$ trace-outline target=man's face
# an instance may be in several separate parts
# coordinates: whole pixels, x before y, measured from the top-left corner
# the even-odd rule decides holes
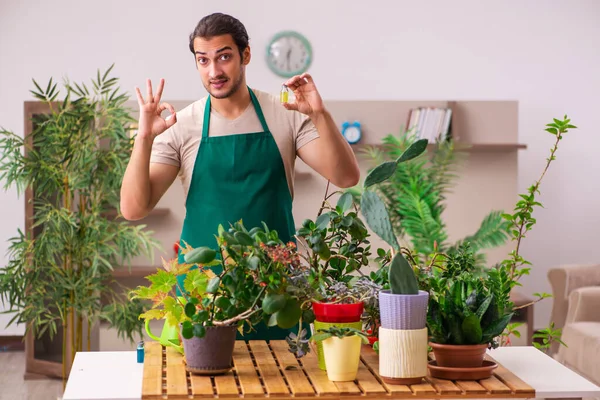
[[[244,77],[245,67],[248,63],[250,59],[250,50],[248,46],[243,53],[243,60],[235,43],[231,35],[216,36],[209,39],[197,37],[193,41],[196,60],[196,64],[204,86],[209,93],[215,98],[219,99],[226,98],[234,94],[240,87],[244,81]]]

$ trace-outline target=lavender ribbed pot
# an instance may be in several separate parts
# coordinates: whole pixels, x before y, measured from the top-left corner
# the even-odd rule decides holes
[[[421,290],[416,295],[400,295],[392,294],[390,290],[383,290],[379,292],[379,301],[381,325],[384,329],[407,330],[422,329],[426,327],[427,305],[428,305],[429,293]]]
[[[206,327],[206,332],[205,336],[201,338],[195,337],[188,339],[183,338],[184,355],[186,360],[186,370],[192,373],[204,375],[212,375],[223,374],[229,371],[233,366],[232,357],[236,338],[237,326],[215,326],[211,327]]]

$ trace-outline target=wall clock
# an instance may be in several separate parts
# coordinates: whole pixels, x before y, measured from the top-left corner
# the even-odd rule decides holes
[[[343,123],[341,132],[344,137],[348,142],[350,144],[356,144],[361,140],[362,136],[362,131],[360,123],[356,121],[352,122],[353,123],[345,122]]]
[[[306,72],[312,61],[312,48],[309,41],[300,33],[293,31],[282,31],[273,36],[267,47],[266,56],[266,60],[267,64],[272,71],[279,76],[288,78]]]

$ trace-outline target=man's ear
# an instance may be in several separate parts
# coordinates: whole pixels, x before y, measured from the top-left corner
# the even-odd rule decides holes
[[[243,51],[243,55],[242,64],[244,65],[248,65],[251,59],[251,55],[250,46],[247,46],[245,50]]]

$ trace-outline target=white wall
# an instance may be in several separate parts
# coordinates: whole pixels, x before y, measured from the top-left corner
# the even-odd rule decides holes
[[[310,71],[323,97],[330,99],[459,99],[484,100],[513,99],[520,101],[520,142],[528,144],[528,149],[520,153],[520,191],[525,190],[539,175],[553,138],[542,130],[546,122],[567,112],[579,129],[566,137],[544,182],[540,199],[546,208],[535,213],[539,223],[523,244],[523,255],[534,263],[534,273],[524,281],[528,292],[548,290],[546,272],[549,267],[563,263],[599,261],[600,214],[596,205],[600,192],[596,155],[600,140],[597,129],[600,124],[600,76],[597,71],[600,65],[600,1],[524,1],[483,2],[474,0],[436,1],[305,1],[293,4],[282,1],[227,1],[219,8],[197,0],[171,2],[142,0],[66,1],[34,1],[0,0],[0,126],[22,133],[24,100],[30,100],[31,78],[45,83],[51,77],[85,81],[115,61],[115,74],[131,94],[135,85],[143,85],[145,78],[166,78],[165,99],[193,99],[205,94],[196,74],[186,38],[203,15],[215,11],[229,12],[243,21],[249,31],[254,57],[248,69],[249,85],[277,93],[281,82],[264,64],[264,50],[271,35],[282,29],[295,29],[304,33],[314,45],[315,59]],[[7,240],[23,225],[23,203],[13,190],[0,193],[0,266],[6,259]],[[550,300],[536,306],[536,327],[547,324]],[[17,334],[21,329],[2,329],[7,318],[0,315],[0,334]]]

